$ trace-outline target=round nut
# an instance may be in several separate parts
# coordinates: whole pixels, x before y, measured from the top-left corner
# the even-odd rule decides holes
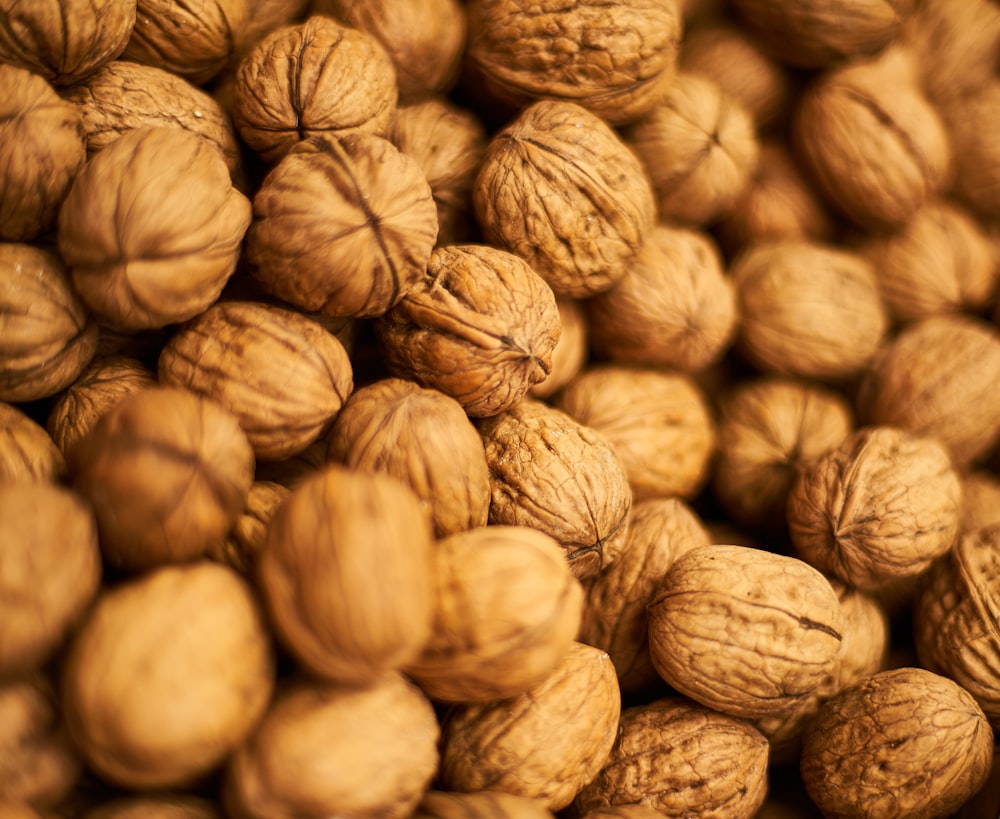
[[[291,493],[288,488],[274,482],[257,480],[250,487],[245,508],[225,540],[210,547],[206,552],[207,558],[229,566],[245,576],[255,576],[257,560],[264,547],[270,522],[279,507]]]
[[[474,793],[432,791],[427,792],[422,799],[412,819],[477,819],[483,816],[489,816],[495,819],[553,819],[553,814],[542,805],[540,801],[497,791],[485,791]]]
[[[66,466],[64,456],[44,428],[15,406],[0,401],[0,484],[24,482],[55,482],[64,477]]]
[[[995,220],[1000,208],[1000,152],[989,134],[1000,113],[1000,82],[994,79],[967,96],[942,104],[942,112],[955,156],[955,176],[953,192],[985,220]]]

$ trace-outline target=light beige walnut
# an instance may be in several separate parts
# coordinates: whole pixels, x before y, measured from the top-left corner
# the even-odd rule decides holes
[[[249,577],[254,577],[258,557],[264,547],[270,522],[278,508],[290,494],[290,489],[277,483],[258,479],[250,487],[245,508],[227,537],[207,550],[206,557],[217,562],[222,563]]]
[[[974,470],[961,475],[962,491],[962,506],[960,522],[960,530],[964,533],[986,526],[1000,523],[1000,478],[995,473],[984,470]]]
[[[552,819],[553,815],[540,801],[497,791],[484,791],[472,793],[449,792],[432,790],[425,793],[412,819],[477,819],[488,815],[494,819]]]
[[[66,464],[63,454],[43,427],[15,405],[0,402],[0,484],[24,482],[58,482],[65,476]]]
[[[122,796],[103,803],[84,814],[82,819],[220,819],[220,814],[213,803],[207,799],[184,793],[143,796]]]
[[[561,329],[558,340],[552,354],[551,370],[544,380],[531,386],[528,391],[529,396],[541,399],[549,399],[578,374],[588,361],[590,350],[590,336],[589,325],[583,302],[573,299],[556,297],[556,304],[559,314]]]
[[[995,78],[968,95],[941,104],[941,111],[954,153],[955,174],[952,192],[977,214],[986,220],[996,220],[1000,209],[1000,150],[990,135],[1000,113],[1000,79]]]

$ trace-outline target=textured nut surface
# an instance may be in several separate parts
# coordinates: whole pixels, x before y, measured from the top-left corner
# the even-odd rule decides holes
[[[56,482],[64,476],[66,469],[65,458],[45,429],[17,407],[0,401],[0,484],[19,482]]]
[[[266,544],[267,530],[277,509],[289,495],[290,489],[272,481],[257,480],[250,486],[245,507],[226,539],[209,547],[205,555],[210,559],[224,564],[247,576],[254,576],[258,556]]]

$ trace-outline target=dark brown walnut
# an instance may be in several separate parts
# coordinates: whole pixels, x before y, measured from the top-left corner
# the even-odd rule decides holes
[[[623,710],[616,742],[603,769],[576,797],[575,806],[581,813],[621,805],[644,805],[667,817],[737,817],[751,819],[761,805],[767,792],[768,741],[748,723],[703,707],[683,697],[671,696]]]
[[[439,390],[458,401],[470,417],[494,416],[516,404],[533,385],[543,381],[551,371],[551,355],[560,335],[560,319],[552,289],[523,259],[505,251],[485,245],[440,246],[433,251],[423,275],[393,309],[389,310],[375,327],[390,372]]]
[[[204,798],[181,792],[175,794],[140,796],[120,796],[103,803],[86,812],[80,819],[220,819],[221,815],[212,802]]]
[[[544,399],[550,398],[564,386],[583,369],[589,357],[590,347],[590,335],[587,319],[582,302],[573,299],[557,297],[556,304],[559,314],[561,331],[552,355],[551,370],[544,380],[531,386],[528,391],[528,395],[535,398]]]
[[[279,692],[262,723],[247,743],[234,755],[227,766],[224,793],[225,814],[233,819],[272,819],[276,817],[320,818],[346,815],[358,819],[403,819],[410,816],[431,782],[439,757],[436,743],[440,732],[433,708],[415,685],[397,673],[384,673],[364,687],[337,686],[306,680],[295,681]]]
[[[257,560],[266,543],[267,529],[277,509],[290,493],[289,489],[275,482],[259,480],[253,483],[249,489],[246,505],[232,530],[222,542],[209,547],[205,555],[210,559],[227,565],[244,575],[254,576]]]
[[[645,113],[663,94],[675,75],[682,25],[681,8],[676,0],[628,0],[612,4],[590,0],[569,4],[547,0],[541,4],[520,0],[475,0],[469,4],[469,60],[491,93],[519,106],[532,99],[554,99],[578,103],[614,125],[627,122]]]
[[[1000,523],[1000,478],[995,473],[980,469],[976,469],[961,475],[962,487],[962,507],[960,521],[960,532],[965,533],[982,527]]]
[[[513,698],[487,703],[456,706],[444,719],[439,779],[447,790],[464,791],[497,790],[538,800],[553,812],[568,806],[582,787],[598,773],[610,754],[617,732],[621,710],[621,699],[614,668],[606,652],[574,642],[556,669],[542,683]]]
[[[254,276],[267,291],[305,311],[337,317],[371,317],[383,314],[418,284],[424,273],[437,237],[437,212],[431,189],[416,161],[398,151],[388,140],[369,134],[357,134],[338,139],[310,137],[297,144],[268,174],[253,199],[254,221],[247,235],[246,254]]]
[[[488,470],[481,437],[459,402],[437,390],[424,388],[411,381],[387,377],[355,391],[337,417],[329,435],[328,459],[345,465],[352,470],[386,473],[409,485],[430,513],[436,538],[486,525],[490,499]]]
[[[41,247],[25,244],[0,242],[0,401],[27,402],[51,396],[72,384],[93,358],[98,344],[98,326],[72,288],[68,273],[57,255]]]
[[[352,472],[340,465],[330,465],[297,486],[271,519],[264,548],[258,558],[258,581],[278,635],[301,665],[323,678],[353,685],[369,684],[382,673],[397,669],[414,660],[431,634],[434,603],[434,573],[430,516],[407,485],[383,473]]]
[[[744,23],[757,35],[776,58],[792,66],[802,68],[818,68],[876,53],[896,38],[904,21],[916,4],[916,0],[792,0],[780,3],[763,0],[735,0],[734,6]]]
[[[653,229],[623,278],[609,289],[590,298],[585,303],[592,345],[599,354],[621,362],[666,367],[691,372],[702,369],[719,359],[732,341],[736,323],[735,293],[732,284],[723,272],[723,262],[713,240],[704,232],[659,223]]]
[[[491,502],[489,519],[492,524],[526,525],[553,536],[563,547],[575,576],[581,579],[598,573],[603,567],[612,563],[623,548],[632,497],[625,468],[610,442],[596,430],[579,423],[566,414],[535,399],[526,398],[507,411],[479,422],[490,470]]]
[[[488,242],[521,255],[550,284],[557,295],[580,298],[606,290],[623,276],[654,226],[655,206],[651,184],[638,158],[607,123],[580,106],[569,102],[543,100],[524,109],[515,120],[491,139],[473,187],[473,210]]]
[[[269,633],[252,588],[231,570],[205,560],[182,566],[163,567],[103,591],[67,650],[61,672],[63,709],[69,733],[90,767],[108,782],[130,789],[151,790],[186,786],[212,770],[244,742],[267,708],[274,684],[274,657]]]
[[[433,632],[415,661],[407,665],[405,671],[433,700],[458,703],[487,702],[516,696],[542,683],[562,661],[579,630],[583,598],[581,586],[572,574],[558,543],[548,535],[526,527],[494,525],[452,535],[435,543],[436,603]]]
[[[125,48],[136,20],[136,0],[38,0],[29,4],[14,0],[4,0],[0,5],[0,62],[21,66],[58,85],[70,85],[83,79],[104,64],[116,58]]]
[[[19,408],[8,403],[0,402],[0,486],[9,483],[34,482],[58,482],[65,476],[66,468],[65,458],[45,429]]]
[[[135,26],[122,55],[123,59],[154,66],[179,75],[199,86],[215,77],[235,54],[249,15],[249,0],[144,0],[137,0]]]
[[[958,535],[961,506],[961,483],[944,447],[934,439],[912,435],[893,427],[863,427],[803,470],[789,494],[787,518],[791,537],[798,553],[811,564],[857,588],[873,591],[886,583],[923,573],[934,559],[946,553]]]
[[[383,136],[388,134],[398,99],[396,76],[391,58],[371,34],[341,24],[329,17],[315,14],[300,24],[280,27],[257,43],[240,61],[232,93],[232,117],[238,132],[247,145],[269,163],[275,163],[300,141],[313,137],[324,136],[331,138],[359,133]]]
[[[737,384],[723,396],[718,431],[718,457],[713,466],[712,483],[715,496],[735,522],[751,527],[780,528],[785,524],[788,495],[800,471],[808,467],[829,450],[841,444],[854,429],[851,407],[843,396],[823,387],[777,378],[760,378]]]
[[[1000,79],[994,79],[968,95],[941,104],[942,115],[954,153],[955,176],[950,190],[984,220],[995,221],[1000,210],[1000,150],[989,135],[1000,114]]]
[[[484,791],[473,793],[450,792],[431,790],[423,796],[412,819],[553,819],[553,815],[540,801],[497,791]]]
[[[680,373],[615,365],[597,365],[581,371],[560,393],[555,405],[579,423],[595,430],[606,438],[624,465],[634,499],[675,496],[691,499],[698,494],[708,477],[710,461],[715,449],[715,427],[706,398],[690,378]]]
[[[827,701],[805,732],[800,768],[808,793],[824,816],[907,816],[927,819],[951,815],[978,790],[987,779],[993,755],[993,733],[984,715],[971,695],[951,680],[920,668],[902,667],[876,674],[854,685]]]
[[[209,142],[183,129],[155,127],[130,130],[93,157],[75,179],[59,213],[58,247],[81,297],[102,322],[129,331],[158,328],[194,317],[214,302],[237,266],[243,236],[251,221],[251,204],[234,186],[222,155]]]
[[[45,79],[17,66],[0,63],[0,85],[6,89],[0,105],[0,195],[0,238],[12,241],[31,240],[54,229],[58,210],[74,178],[86,161],[81,117],[73,106],[63,101]]]
[[[706,706],[734,716],[752,719],[781,713],[797,702],[808,700],[834,669],[842,638],[843,615],[836,592],[819,570],[796,558],[744,546],[708,545],[690,549],[673,562],[648,607],[650,653],[655,669],[673,688]]]
[[[437,244],[453,244],[472,240],[474,236],[471,197],[475,176],[484,156],[487,142],[485,127],[472,112],[458,107],[440,96],[397,107],[390,139],[400,151],[416,160],[430,185],[437,209],[439,228]]]
[[[791,128],[795,152],[823,194],[839,211],[866,230],[899,227],[911,218],[922,204],[945,186],[953,157],[944,124],[920,88],[911,54],[895,46],[873,60],[854,61],[817,77],[802,94],[796,107]]]
[[[947,447],[955,466],[962,467],[989,451],[1000,434],[1000,415],[994,411],[1000,400],[1000,334],[994,325],[963,315],[944,315],[924,319],[912,324],[884,346],[865,373],[857,399],[859,415],[863,423],[901,427],[917,435],[935,437]]]
[[[759,147],[752,117],[742,104],[727,94],[714,80],[700,74],[683,73],[673,81],[664,98],[626,132],[627,143],[637,152],[650,177],[657,198],[659,219],[697,226],[711,225],[729,212],[747,185],[758,160]]]
[[[730,272],[736,288],[740,324],[737,346],[755,367],[766,374],[798,377],[836,383],[858,374],[875,355],[887,329],[888,319],[878,289],[876,275],[871,263],[858,254],[834,246],[801,239],[789,239],[752,245],[736,259]]]
[[[129,570],[143,570],[163,564],[195,559],[227,535],[243,511],[254,472],[254,453],[236,418],[217,403],[185,390],[169,387],[149,387],[124,398],[106,412],[86,436],[66,455],[73,486],[95,507],[102,552],[108,563]]]
[[[578,640],[606,651],[614,664],[622,691],[630,694],[652,689],[659,679],[649,655],[647,607],[665,574],[676,558],[690,549],[713,542],[713,538],[694,511],[678,498],[653,498],[635,503],[631,509],[625,542],[618,558],[602,572],[585,583],[585,600]]]
[[[161,384],[186,389],[219,403],[239,421],[259,460],[280,460],[301,452],[327,431],[354,387],[352,364],[341,342],[319,324],[303,314],[280,307],[255,302],[225,301],[216,303],[176,331],[159,355],[158,374]]]

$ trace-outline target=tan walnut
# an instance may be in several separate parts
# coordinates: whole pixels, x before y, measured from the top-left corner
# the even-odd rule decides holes
[[[985,220],[995,220],[1000,206],[1000,151],[989,135],[1000,111],[1000,80],[994,78],[968,95],[946,102],[941,108],[948,136],[953,147],[955,164],[955,176],[952,188],[954,194]]]
[[[477,819],[487,815],[495,819],[553,819],[553,814],[540,801],[499,791],[484,791],[473,793],[450,792],[430,790],[423,797],[412,819]]]
[[[290,494],[290,489],[277,483],[263,480],[256,480],[249,489],[245,508],[237,520],[233,528],[224,540],[213,545],[205,552],[207,558],[229,566],[245,576],[254,577],[258,557],[264,547],[270,522],[279,507]]]
[[[65,476],[66,468],[65,458],[45,429],[19,408],[11,404],[0,402],[0,485],[19,482],[58,482]]]
[[[207,799],[186,793],[185,792],[162,795],[156,794],[145,796],[121,796],[102,803],[84,814],[82,819],[220,819],[221,815],[213,803]]]
[[[545,400],[553,396],[584,368],[590,354],[590,330],[582,301],[557,296],[556,301],[561,327],[559,338],[552,353],[552,363],[551,370],[544,380],[531,386],[528,391],[528,396]]]

